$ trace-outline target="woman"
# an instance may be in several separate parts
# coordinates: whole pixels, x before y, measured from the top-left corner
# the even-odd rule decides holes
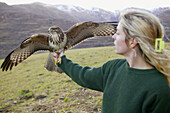
[[[125,56],[125,59],[117,59],[109,61],[102,66],[97,68],[91,68],[87,66],[86,67],[82,67],[66,58],[62,51],[61,56],[61,64],[57,65],[74,81],[80,85],[88,88],[103,92],[103,96],[102,113],[170,113],[170,89],[168,83],[170,83],[170,72],[169,74],[170,67],[168,67],[170,59],[167,52],[164,50],[161,52],[155,52],[155,42],[156,38],[163,38],[164,34],[163,28],[158,19],[152,14],[146,11],[136,10],[130,9],[125,11],[120,14],[120,18],[116,33],[113,37],[115,45],[115,53]],[[58,57],[54,52],[54,58]]]

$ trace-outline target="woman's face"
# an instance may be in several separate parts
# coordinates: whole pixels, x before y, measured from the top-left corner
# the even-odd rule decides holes
[[[115,41],[114,40],[115,48],[115,53],[117,54],[126,55],[130,50],[130,49],[127,45],[125,39],[126,36],[123,30],[123,28],[121,23],[120,21],[117,27],[117,31],[112,37]]]

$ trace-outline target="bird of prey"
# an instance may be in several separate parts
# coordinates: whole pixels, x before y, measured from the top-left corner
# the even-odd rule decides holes
[[[89,21],[91,22],[86,22],[78,23],[69,28],[67,31],[63,31],[60,27],[56,26],[53,26],[49,28],[49,33],[36,34],[31,36],[25,40],[15,49],[7,56],[1,66],[2,71],[12,70],[13,66],[16,66],[24,60],[26,59],[34,53],[41,50],[45,50],[50,52],[49,57],[48,55],[47,61],[45,65],[45,68],[50,71],[52,71],[63,72],[56,66],[55,65],[54,60],[52,56],[52,52],[58,52],[63,49],[64,51],[74,46],[79,43],[88,38],[95,37],[111,36],[117,31],[115,30],[116,26],[114,25],[112,25],[105,22],[93,22]]]

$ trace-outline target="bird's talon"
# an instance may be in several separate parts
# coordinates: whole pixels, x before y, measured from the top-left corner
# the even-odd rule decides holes
[[[59,63],[61,64],[61,58],[57,58],[59,59],[56,59],[55,64],[56,66],[58,62]]]

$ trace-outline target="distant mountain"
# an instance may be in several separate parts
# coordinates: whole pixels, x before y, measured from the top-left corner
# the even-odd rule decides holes
[[[74,24],[79,22],[86,21],[109,21],[113,20],[114,14],[114,13],[99,9],[95,11],[93,10],[88,10],[78,7],[72,7],[75,9],[70,11],[61,9],[61,7],[65,7],[66,10],[70,7],[62,5],[60,6],[55,5],[57,6],[48,5],[40,3],[27,4],[19,5],[9,5],[0,2],[0,58],[4,58],[11,51],[16,47],[24,40],[31,35],[35,33],[47,32],[49,27],[55,25],[57,25],[66,30]]]
[[[164,8],[159,8],[154,10],[153,13],[160,18],[160,20],[162,23],[165,29],[165,34],[166,38],[164,38],[164,41],[169,42],[170,42],[170,7],[166,7]]]
[[[53,6],[60,10],[64,11],[71,14],[72,16],[76,18],[80,21],[114,21],[118,20],[118,14],[117,14],[113,12],[108,11],[98,8],[93,8],[90,10],[86,9],[76,6],[59,5],[58,5],[55,5]]]
[[[114,21],[118,19],[119,11],[113,12],[108,11],[98,8],[93,8],[90,10],[75,6],[57,5],[50,5],[39,3],[28,4],[16,5],[9,5],[0,2],[0,59],[5,57],[8,54],[15,48],[24,40],[32,34],[44,32],[47,33],[49,27],[55,25],[57,25],[66,30],[74,24],[79,22],[88,21],[95,21],[99,22],[108,21]],[[84,42],[76,47],[89,47],[104,46],[113,45],[112,40],[109,36],[108,38],[100,38],[100,40],[97,39],[99,38],[94,38]],[[161,9],[156,9],[155,8],[154,13],[160,17],[162,21],[165,26],[168,37],[170,36],[170,23],[169,25],[170,19],[169,15],[170,9],[168,8],[163,8]]]

